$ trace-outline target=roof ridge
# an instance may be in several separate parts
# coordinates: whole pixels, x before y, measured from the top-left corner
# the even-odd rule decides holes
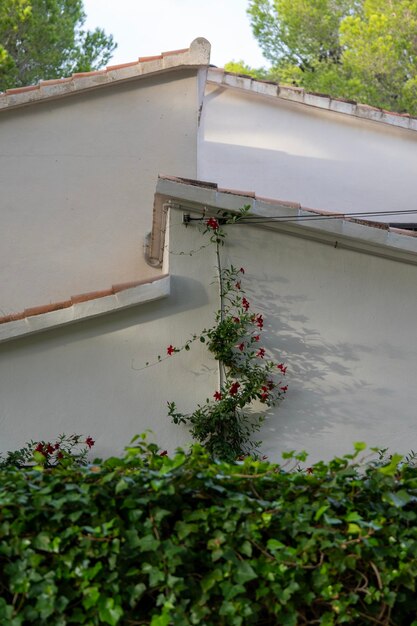
[[[198,37],[192,41],[188,48],[163,52],[157,56],[139,57],[137,61],[108,66],[104,69],[87,72],[74,73],[69,77],[47,80],[41,80],[38,84],[20,87],[12,88],[0,93],[0,110],[6,110],[51,98],[56,98],[86,90],[112,84],[116,81],[122,81],[142,77],[140,76],[186,67],[209,66],[211,45],[204,37]]]
[[[343,114],[410,130],[417,131],[417,116],[413,116],[408,113],[401,113],[387,110],[344,98],[336,98],[329,95],[307,90],[293,85],[254,78],[249,75],[231,72],[221,68],[211,67],[209,69],[208,81],[253,92],[259,94],[273,97]],[[220,79],[216,79],[216,74]]]

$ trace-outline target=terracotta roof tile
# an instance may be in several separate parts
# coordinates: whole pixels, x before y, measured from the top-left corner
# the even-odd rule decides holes
[[[114,294],[115,294],[121,291],[139,286],[145,284],[147,284],[154,281],[147,279],[149,280],[134,281],[116,284],[112,286],[112,290]]]
[[[60,85],[71,81],[73,77],[69,77],[67,78],[54,79],[46,80],[41,80],[39,84],[39,86],[43,87],[45,86]],[[76,76],[78,75],[74,75],[72,76]]]
[[[102,75],[106,74],[107,70],[112,68],[105,68],[107,69],[87,72],[82,72],[73,74],[71,77],[67,78],[61,79],[61,81],[66,82],[70,81],[74,78],[92,77],[93,76]]]
[[[8,95],[13,95],[30,91],[32,91],[40,88],[39,87],[38,85],[32,85],[34,86],[29,86],[17,88],[9,89],[4,92]]]
[[[59,310],[70,307],[72,304],[71,300],[66,300],[68,301],[63,301],[29,308],[24,310],[24,314],[23,317],[29,317],[53,311]]]
[[[188,48],[184,48],[186,49],[179,49],[171,51],[166,51],[161,53],[161,56],[164,57],[173,55],[180,54],[184,53],[188,51]]]
[[[156,55],[144,57],[139,57],[139,62],[147,62],[162,59],[162,54],[158,55]]]
[[[113,295],[113,289],[106,289],[108,290],[103,290],[79,294],[72,296],[71,297],[72,304],[75,304],[91,300],[108,296]]]
[[[109,66],[103,71],[105,73],[106,70],[109,71],[114,71],[120,69],[137,65],[139,61],[132,61],[134,62],[129,62],[127,63]],[[84,76],[88,75],[91,75],[91,73],[85,73],[83,74],[79,74],[74,76],[78,76],[82,75]]]
[[[13,321],[17,321],[25,318],[25,314],[24,312],[20,312],[20,313],[11,314],[1,317],[0,318],[0,324],[9,322]]]

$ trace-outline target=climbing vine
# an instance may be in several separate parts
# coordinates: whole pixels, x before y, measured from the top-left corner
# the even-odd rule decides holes
[[[194,334],[181,348],[170,344],[167,348],[167,357],[184,350],[189,350],[191,343],[197,340],[205,344],[219,364],[219,386],[209,398],[191,413],[185,414],[178,410],[175,402],[168,402],[168,413],[174,423],[189,426],[192,437],[203,445],[214,456],[228,460],[234,460],[249,454],[256,456],[261,442],[253,439],[253,435],[259,430],[264,419],[265,410],[255,410],[254,403],[258,402],[267,407],[272,407],[284,397],[288,386],[282,381],[288,367],[283,363],[277,363],[269,357],[261,341],[264,324],[263,315],[253,310],[243,288],[245,269],[232,266],[222,268],[220,251],[226,240],[225,225],[239,221],[248,212],[248,207],[244,207],[239,214],[231,215],[223,212],[220,218],[210,217],[201,221],[203,233],[208,235],[216,250],[220,305],[213,326],[204,329],[198,334]]]

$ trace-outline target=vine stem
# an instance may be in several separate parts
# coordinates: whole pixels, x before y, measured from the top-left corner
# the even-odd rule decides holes
[[[225,307],[222,274],[222,268],[220,252],[220,243],[218,237],[216,240],[216,255],[219,284],[220,313],[220,321],[223,322],[224,318],[224,309]],[[223,361],[219,360],[219,384],[222,389],[225,381],[225,373]]]

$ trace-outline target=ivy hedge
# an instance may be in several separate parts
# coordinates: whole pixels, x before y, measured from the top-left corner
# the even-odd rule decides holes
[[[302,470],[298,465],[300,458],[289,453],[286,467],[248,458],[233,464],[213,461],[199,445],[171,457],[139,439],[127,449],[125,456],[81,467],[65,465],[53,467],[0,468],[0,623],[9,626],[87,624],[174,626],[201,624],[209,626],[375,624],[417,626],[415,581],[417,576],[417,468],[396,456],[359,462],[360,444],[353,454]]]

